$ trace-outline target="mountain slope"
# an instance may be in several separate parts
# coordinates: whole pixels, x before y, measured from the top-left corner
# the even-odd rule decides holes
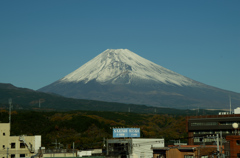
[[[139,104],[168,107],[181,108],[195,108],[199,106],[205,108],[228,108],[226,106],[228,102],[228,95],[231,94],[234,102],[240,104],[240,94],[223,90],[203,84],[181,75],[165,68],[141,57],[134,53],[126,49],[108,49],[103,52],[73,72],[59,80],[47,86],[40,89],[40,91],[47,92],[53,92],[68,97],[116,102]]]
[[[12,100],[13,110],[26,110],[26,109],[30,110],[49,111],[47,110],[54,111],[52,110],[63,111],[81,110],[88,111],[107,111],[124,112],[128,112],[139,113],[151,113],[159,114],[182,115],[195,115],[197,111],[193,110],[184,110],[168,108],[160,108],[152,107],[141,105],[127,104],[108,102],[89,100],[76,99],[68,98],[52,94],[42,93],[44,92],[39,92],[29,89],[16,87],[11,84],[0,83],[0,109],[8,109],[9,105],[8,101],[10,97]],[[205,110],[204,113],[207,114],[217,114],[219,111]],[[203,114],[203,110],[200,110],[199,113]],[[41,106],[39,108],[39,101]]]

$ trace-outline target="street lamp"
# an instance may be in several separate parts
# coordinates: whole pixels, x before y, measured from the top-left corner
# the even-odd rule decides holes
[[[238,123],[233,123],[232,126],[235,130],[235,136],[236,134],[236,130],[238,127]]]

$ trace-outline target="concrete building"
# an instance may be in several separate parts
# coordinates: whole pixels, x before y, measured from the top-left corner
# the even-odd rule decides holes
[[[116,158],[153,158],[153,152],[152,147],[164,147],[164,139],[154,139],[148,138],[150,139],[138,138],[132,138],[128,139],[108,139],[106,144],[106,148],[107,156],[110,156]]]
[[[239,107],[235,109],[234,110],[234,114],[240,114],[240,107]]]
[[[160,148],[158,147],[152,147],[154,157],[152,158],[207,158],[212,157],[210,158],[215,158],[219,157],[216,155],[218,154],[216,145],[208,145],[204,146],[196,145],[182,145],[178,146],[172,146]]]
[[[10,123],[0,123],[0,158],[13,158],[26,157],[30,157],[37,154],[38,153],[38,149],[41,147],[41,137],[40,135],[34,136],[27,136],[23,135],[19,136],[10,136]]]
[[[102,155],[102,149],[90,149],[92,150],[87,150],[77,151],[77,156],[80,157],[91,156],[95,156],[98,155],[96,156]]]
[[[200,145],[204,143],[205,144],[210,145],[215,143],[217,139],[212,137],[212,136],[216,136],[217,133],[219,137],[219,139],[222,134],[222,139],[220,140],[225,140],[227,135],[233,135],[240,130],[238,129],[240,128],[234,129],[232,124],[237,123],[235,124],[240,124],[240,114],[225,114],[221,113],[220,115],[213,115],[197,116],[193,116],[187,117],[186,122],[186,129],[188,133],[188,144],[191,145]]]

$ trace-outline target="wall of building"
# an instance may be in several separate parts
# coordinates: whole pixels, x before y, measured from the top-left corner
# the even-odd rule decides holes
[[[50,157],[76,157],[77,156],[76,153],[44,153],[43,156],[43,158]]]
[[[184,151],[186,150],[180,150],[177,148],[173,148],[169,149],[166,153],[166,158],[174,158],[172,157],[177,158],[185,158],[185,156],[194,156],[194,158],[197,154],[197,151],[195,150],[187,151],[189,150]]]
[[[229,141],[230,147],[230,152],[229,150],[231,158],[237,158],[239,153],[240,156],[240,136],[238,135],[232,135],[230,136],[226,136],[226,140]]]
[[[35,145],[35,150],[39,150],[39,149],[41,146],[41,135],[35,135],[35,143],[34,147]]]
[[[151,147],[164,147],[164,139],[145,139],[140,138],[136,139],[132,139],[132,155],[131,153],[130,157],[137,158],[141,157],[144,158],[149,158],[153,157],[153,149],[152,151]]]
[[[184,158],[188,156],[193,156],[194,158],[205,157],[210,157],[214,156],[214,158],[216,158],[217,146],[215,145],[208,146],[190,145],[181,145],[179,146],[170,146],[162,148],[153,148],[154,154],[154,158],[157,158],[158,156],[165,155],[166,158]]]
[[[181,155],[180,151],[176,148],[177,149],[171,149],[166,152],[166,157],[169,158],[171,157],[176,158],[182,158]]]
[[[105,158],[105,156],[89,156],[86,158]],[[67,158],[72,158],[72,156],[67,156],[69,157],[64,157]],[[45,158],[51,158],[49,157],[42,157]],[[63,158],[61,157],[54,157],[57,158]]]
[[[106,148],[108,157],[109,156],[113,156],[118,157],[130,155],[129,156],[128,158],[152,158],[153,156],[153,152],[152,147],[164,147],[164,139],[152,139],[136,138],[133,138],[129,139],[107,139],[107,143]]]
[[[0,123],[0,158],[5,158],[10,157],[8,158],[15,157],[30,157],[38,152],[38,150],[33,150],[35,151],[31,153],[28,149],[23,143],[24,142],[20,141],[20,137],[18,136],[10,136],[10,123]],[[38,149],[41,145],[41,136],[36,136],[38,137],[32,136],[24,136],[24,138],[29,146],[31,142],[33,148],[36,149],[36,148]],[[35,139],[36,137],[36,141]],[[35,146],[36,145],[38,146]]]
[[[240,114],[240,108],[239,107],[235,109],[234,110],[234,114]]]
[[[187,117],[186,122],[186,129],[188,133],[188,144],[191,145],[197,144],[199,145],[204,143],[199,139],[205,137],[205,144],[209,145],[213,144],[214,140],[206,137],[209,135],[214,135],[222,133],[222,137],[224,138],[228,135],[232,135],[234,134],[234,130],[232,126],[233,123],[237,123],[240,124],[240,114],[231,114],[227,115],[213,115],[197,116],[193,116]]]
[[[77,156],[80,157],[87,156],[91,156],[95,154],[102,154],[102,149],[91,149],[93,150],[89,150],[77,151]]]

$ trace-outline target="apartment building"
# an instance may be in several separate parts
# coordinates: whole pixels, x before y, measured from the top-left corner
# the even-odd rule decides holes
[[[211,157],[212,158],[216,158],[218,157],[217,146],[215,145],[204,145],[206,146],[198,145],[182,145],[176,146],[172,145],[174,146],[162,147],[152,147],[153,153],[153,158],[207,158]],[[224,148],[223,145],[222,148]]]
[[[236,123],[236,124],[240,124],[240,114],[238,113],[232,114],[228,114],[220,113],[220,115],[213,115],[197,116],[193,116],[187,117],[186,122],[186,129],[188,133],[188,144],[191,145],[199,145],[204,143],[210,145],[216,142],[216,136],[218,133],[219,139],[225,140],[227,135],[233,135],[238,134],[239,130],[239,128],[233,128],[233,124]]]
[[[41,146],[41,137],[40,135],[32,136],[20,135],[22,136],[10,136],[10,123],[0,123],[0,158],[13,158],[26,157],[30,157],[37,154],[38,152],[38,150]]]

